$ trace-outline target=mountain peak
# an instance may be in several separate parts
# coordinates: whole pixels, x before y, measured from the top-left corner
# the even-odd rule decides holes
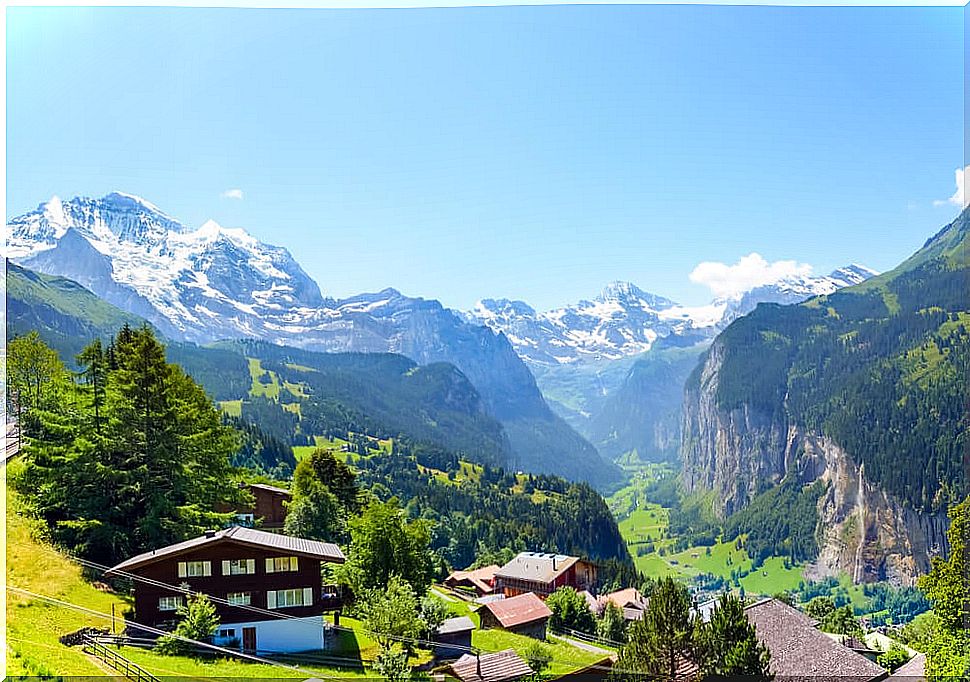
[[[635,304],[642,308],[644,303],[650,309],[662,309],[676,306],[674,302],[664,297],[644,291],[632,283],[627,281],[616,280],[607,284],[596,299],[600,302],[607,302],[614,301],[626,304]]]

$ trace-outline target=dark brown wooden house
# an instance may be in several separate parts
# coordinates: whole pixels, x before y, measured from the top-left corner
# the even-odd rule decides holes
[[[243,526],[256,527],[269,531],[282,531],[287,511],[287,504],[292,500],[292,493],[287,489],[260,483],[247,483],[240,485],[249,491],[253,498],[253,504],[240,507],[221,506],[217,511],[236,513],[236,523]]]
[[[215,639],[218,644],[239,644],[244,650],[266,652],[292,652],[324,648],[322,613],[341,609],[341,600],[337,589],[321,585],[321,563],[344,563],[345,557],[336,545],[238,526],[218,531],[210,531],[202,536],[135,556],[110,569],[106,576],[132,575],[161,583],[156,585],[134,580],[135,622],[163,629],[171,628],[177,620],[176,610],[186,597],[179,588],[206,594],[229,603],[214,602],[222,623]]]

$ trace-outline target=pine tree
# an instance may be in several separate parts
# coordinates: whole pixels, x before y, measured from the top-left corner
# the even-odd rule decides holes
[[[702,676],[724,677],[743,676],[752,680],[770,680],[774,678],[770,671],[770,653],[757,637],[755,629],[745,614],[743,602],[734,596],[725,594],[721,597],[709,623],[698,626],[699,658]]]
[[[627,679],[630,673],[648,675],[655,680],[672,681],[677,679],[679,669],[695,658],[694,627],[690,615],[690,598],[686,587],[666,576],[658,582],[650,598],[643,619],[633,623],[628,632],[628,642],[621,650],[616,668],[618,679]]]

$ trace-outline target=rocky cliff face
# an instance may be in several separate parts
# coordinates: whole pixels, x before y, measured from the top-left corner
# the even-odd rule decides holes
[[[717,490],[715,513],[724,518],[747,505],[755,495],[791,474],[805,485],[820,479],[828,485],[818,504],[819,521],[816,532],[820,550],[817,560],[807,568],[806,577],[816,578],[847,573],[857,582],[887,580],[898,585],[910,585],[929,568],[930,557],[946,551],[945,532],[948,524],[945,513],[930,514],[913,510],[879,488],[838,444],[818,434],[808,433],[790,418],[782,405],[773,415],[743,405],[731,411],[719,409],[717,401],[718,373],[724,358],[724,348],[717,340],[686,388],[682,445],[684,484],[688,491]]]

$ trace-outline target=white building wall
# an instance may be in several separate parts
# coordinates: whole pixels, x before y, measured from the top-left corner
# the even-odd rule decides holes
[[[284,619],[222,624],[216,634],[214,643],[220,645],[226,644],[233,638],[241,644],[243,640],[242,631],[243,627],[256,627],[256,653],[288,653],[324,649],[324,621],[320,615],[302,618]],[[235,632],[232,638],[218,636],[220,632],[231,628]]]

